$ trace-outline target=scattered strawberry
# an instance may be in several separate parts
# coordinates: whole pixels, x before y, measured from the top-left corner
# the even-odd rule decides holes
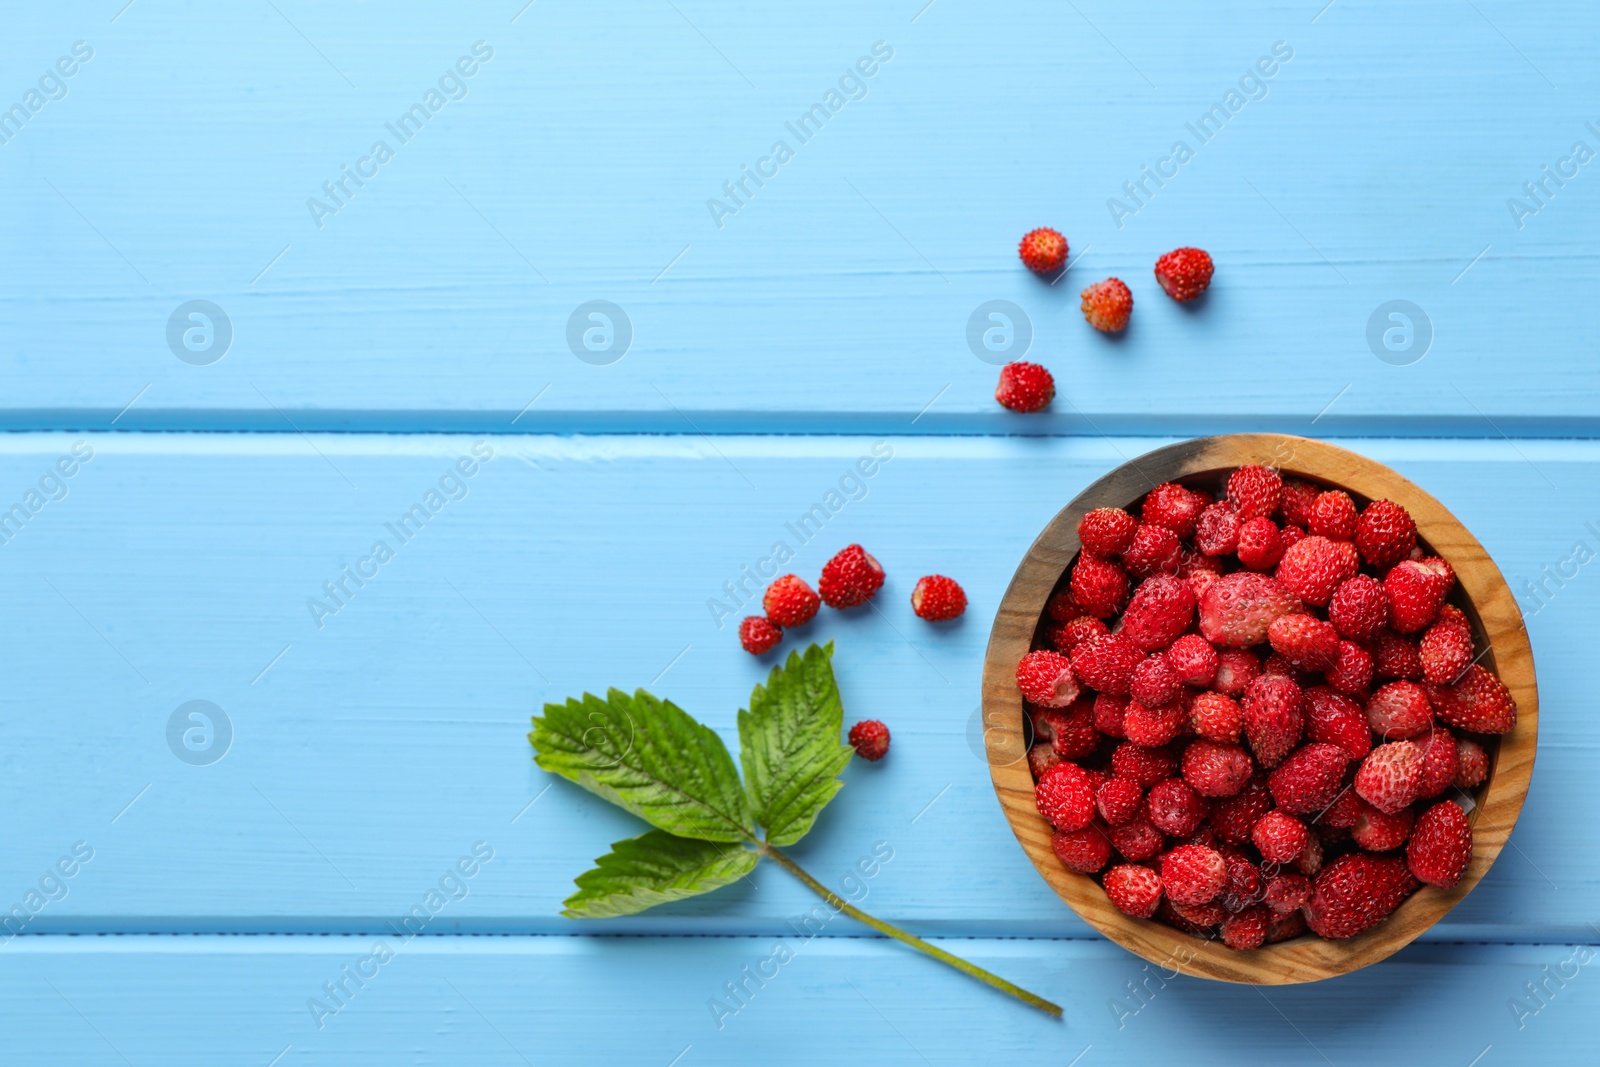
[[[1242,523],[1237,538],[1237,556],[1241,563],[1250,570],[1259,571],[1270,570],[1278,565],[1287,547],[1276,524],[1270,518],[1258,517]]]
[[[1047,369],[1040,365],[1023,361],[1018,361],[1003,365],[994,397],[1000,405],[1010,410],[1021,413],[1036,413],[1049,405],[1055,394],[1055,385],[1053,377]]]
[[[1416,524],[1404,507],[1387,500],[1377,500],[1362,511],[1358,521],[1354,540],[1363,560],[1381,571],[1409,557],[1416,544]]]
[[[884,583],[884,571],[880,564],[858,544],[851,544],[832,557],[823,567],[818,584],[818,591],[823,602],[834,609],[844,609],[859,606],[872,598]]]
[[[782,638],[782,630],[763,616],[749,616],[742,621],[739,628],[739,637],[741,645],[750,654],[759,656],[769,651],[780,643]]]
[[[1351,937],[1370,929],[1389,916],[1417,883],[1399,857],[1383,857],[1362,853],[1340,856],[1321,870],[1314,882],[1312,894],[1304,909],[1308,926],[1320,936],[1331,940]]]
[[[1313,672],[1325,670],[1337,661],[1339,649],[1339,635],[1333,625],[1307,613],[1280,616],[1270,624],[1268,634],[1272,648],[1296,668]]]
[[[1132,294],[1127,285],[1114,277],[1089,285],[1080,294],[1080,307],[1088,323],[1101,332],[1119,332],[1127,326],[1133,306]]]
[[[1468,667],[1457,682],[1449,687],[1434,685],[1427,688],[1436,716],[1447,725],[1473,733],[1486,734],[1500,734],[1508,732],[1515,726],[1517,709],[1510,691],[1492,672],[1476,663]]]
[[[1112,904],[1126,914],[1139,918],[1151,918],[1162,898],[1163,884],[1161,877],[1149,868],[1130,864],[1124,864],[1110,869],[1104,877],[1103,887]]]
[[[1465,737],[1456,739],[1457,767],[1454,783],[1457,787],[1468,789],[1476,787],[1486,779],[1489,771],[1489,762],[1486,750],[1476,741]]]
[[[1094,825],[1075,831],[1056,831],[1052,836],[1052,846],[1058,857],[1067,869],[1080,874],[1092,874],[1101,870],[1110,859],[1112,847],[1104,829]]]
[[[1465,873],[1472,856],[1472,830],[1465,814],[1454,802],[1444,801],[1429,808],[1417,819],[1405,855],[1410,870],[1422,883],[1446,889],[1453,888]]]
[[[1040,812],[1056,829],[1069,831],[1081,829],[1089,824],[1095,813],[1094,785],[1089,774],[1075,763],[1064,761],[1051,768],[1036,784],[1036,804]]]
[[[1202,636],[1212,644],[1232,648],[1244,648],[1264,641],[1273,620],[1280,616],[1299,612],[1302,606],[1295,596],[1276,579],[1251,572],[1237,572],[1218,579],[1206,591],[1199,603],[1199,628]]]
[[[763,604],[767,618],[775,627],[790,628],[804,624],[816,615],[821,603],[820,598],[803,579],[793,574],[787,574],[773,581],[764,593]]]
[[[1019,256],[1028,269],[1040,275],[1050,275],[1062,269],[1065,264],[1069,250],[1068,243],[1062,234],[1053,229],[1041,227],[1033,230],[1024,235],[1019,244]]]
[[[1301,821],[1281,811],[1274,811],[1268,813],[1258,820],[1251,832],[1251,839],[1259,851],[1264,862],[1279,865],[1289,864],[1303,852],[1309,840],[1309,832]]]
[[[870,762],[881,760],[888,752],[890,741],[889,729],[879,720],[864,720],[855,724],[849,731],[848,740],[858,756]]]
[[[1277,511],[1281,501],[1282,479],[1276,470],[1260,465],[1246,465],[1238,468],[1230,476],[1227,483],[1227,500],[1234,508],[1242,523],[1258,517],[1269,517]]]
[[[1435,621],[1454,582],[1454,574],[1448,563],[1437,557],[1427,557],[1420,560],[1403,560],[1389,571],[1384,580],[1384,590],[1389,603],[1389,612],[1392,628],[1403,635],[1423,630]]]
[[[1268,787],[1279,808],[1288,813],[1312,816],[1322,813],[1339,795],[1345,770],[1351,760],[1346,752],[1336,745],[1314,742],[1300,747],[1268,776]]]
[[[1292,594],[1309,604],[1320,607],[1328,605],[1337,587],[1358,573],[1359,561],[1356,550],[1350,543],[1331,540],[1310,534],[1286,550],[1274,576]]]
[[[1370,640],[1388,621],[1388,599],[1379,580],[1368,575],[1357,574],[1339,585],[1328,604],[1328,619],[1344,637],[1359,641]]]
[[[963,589],[955,580],[940,575],[929,575],[918,579],[910,598],[914,613],[919,617],[931,621],[944,621],[959,617],[966,609],[967,599]]]
[[[1265,674],[1251,684],[1245,694],[1242,706],[1244,730],[1257,762],[1264,768],[1275,768],[1292,750],[1301,737],[1303,725],[1303,693],[1295,682],[1283,676]]]
[[[1176,572],[1182,561],[1182,554],[1179,536],[1167,528],[1156,524],[1144,523],[1137,528],[1132,544],[1121,554],[1122,562],[1130,574],[1141,579],[1162,573],[1171,574]]]
[[[1139,522],[1122,508],[1101,507],[1090,511],[1080,521],[1078,527],[1079,540],[1085,551],[1104,558],[1117,556],[1131,546]]]
[[[1018,664],[1016,675],[1018,687],[1026,699],[1035,704],[1049,708],[1061,708],[1069,705],[1079,697],[1080,689],[1070,658],[1050,650],[1038,650],[1026,654]]]
[[[1181,538],[1192,537],[1199,514],[1209,502],[1191,490],[1175,483],[1164,483],[1157,486],[1146,495],[1141,506],[1141,518],[1144,523],[1162,526],[1171,530]]]
[[[1333,540],[1350,541],[1354,538],[1358,523],[1357,508],[1349,495],[1341,490],[1331,490],[1318,494],[1304,520],[1309,534],[1326,537]]]
[[[1177,302],[1188,302],[1194,300],[1208,289],[1214,273],[1214,264],[1209,254],[1203,250],[1191,247],[1181,247],[1165,254],[1157,260],[1154,271],[1158,282],[1166,293]]]
[[[1392,814],[1409,805],[1417,798],[1421,782],[1422,766],[1422,751],[1415,743],[1403,740],[1386,743],[1375,748],[1362,763],[1355,776],[1354,787],[1357,794],[1380,811]]]
[[[1115,562],[1086,553],[1081,553],[1071,572],[1070,585],[1073,598],[1081,607],[1084,613],[1097,618],[1104,618],[1118,613],[1127,602],[1129,585],[1127,574]]]
[[[1144,580],[1135,591],[1122,616],[1121,634],[1144,652],[1151,652],[1166,648],[1189,627],[1195,613],[1195,597],[1189,585],[1181,579],[1165,574],[1158,574]]]

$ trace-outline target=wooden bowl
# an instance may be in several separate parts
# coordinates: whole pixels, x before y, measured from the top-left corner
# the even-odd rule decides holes
[[[1531,651],[1518,607],[1500,572],[1475,538],[1435,499],[1387,467],[1349,451],[1311,439],[1275,434],[1236,434],[1194,440],[1162,448],[1124,464],[1089,486],[1052,520],[1029,549],[1001,602],[986,653],[982,700],[988,763],[1000,804],[1018,840],[1045,880],[1090,925],[1131,952],[1167,969],[1218,980],[1259,984],[1288,984],[1314,981],[1346,973],[1388,957],[1434,924],[1477,884],[1501,852],[1521,810],[1531,777],[1537,736],[1537,696]],[[1051,847],[1051,828],[1037,810],[1026,750],[1028,732],[1014,667],[1030,648],[1045,647],[1043,611],[1080,549],[1076,528],[1085,512],[1100,506],[1130,507],[1155,485],[1170,481],[1214,485],[1229,470],[1248,463],[1269,465],[1288,475],[1348,491],[1361,504],[1384,497],[1403,505],[1416,520],[1420,542],[1453,566],[1459,583],[1451,598],[1473,623],[1477,648],[1489,648],[1480,660],[1509,687],[1518,707],[1517,727],[1490,747],[1491,774],[1472,795],[1473,857],[1464,878],[1450,891],[1423,885],[1388,919],[1363,935],[1331,942],[1309,934],[1247,952],[1117,911],[1096,880],[1065,870]]]

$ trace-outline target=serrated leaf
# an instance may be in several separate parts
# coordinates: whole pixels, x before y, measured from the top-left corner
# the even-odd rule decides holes
[[[612,688],[604,700],[591,694],[559,704],[546,704],[544,717],[534,717],[530,739],[537,764],[628,810],[658,828],[683,837],[729,842],[751,839],[755,833],[752,814],[731,757],[719,736],[676,706],[641,689],[632,696]]]
[[[811,645],[801,654],[792,650],[785,664],[773,667],[765,686],[757,685],[752,692],[749,709],[739,711],[738,720],[745,782],[757,822],[766,828],[766,840],[775,845],[789,845],[801,839],[811,828],[818,814],[844,784],[837,777],[851,758],[852,749],[841,741],[843,707],[831,666],[832,642],[825,646]]]
[[[603,918],[634,914],[660,904],[702,894],[737,881],[756,867],[760,855],[743,847],[679,837],[661,830],[652,830],[636,838],[613,843],[611,852],[597,859],[596,867],[574,880],[580,890],[565,901],[564,915],[574,918]]]

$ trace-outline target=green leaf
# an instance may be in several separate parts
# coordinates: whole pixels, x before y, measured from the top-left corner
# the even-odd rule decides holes
[[[681,838],[657,829],[635,838],[614,843],[610,853],[596,860],[596,867],[575,879],[579,891],[566,900],[563,914],[572,918],[604,918],[633,914],[664,903],[702,894],[738,880],[757,867],[759,855],[742,847]]]
[[[604,700],[591,694],[559,704],[546,704],[544,717],[534,717],[530,739],[537,764],[628,810],[658,828],[683,837],[730,842],[752,839],[756,828],[731,757],[719,736],[677,707],[640,689],[632,696],[612,688]]]
[[[789,845],[801,839],[811,828],[818,814],[844,784],[836,777],[850,760],[852,749],[841,741],[843,707],[831,666],[832,642],[825,646],[810,645],[803,655],[792,650],[785,664],[773,668],[765,686],[757,685],[752,692],[749,709],[738,712],[742,766],[756,821],[767,829],[766,840],[775,845]]]

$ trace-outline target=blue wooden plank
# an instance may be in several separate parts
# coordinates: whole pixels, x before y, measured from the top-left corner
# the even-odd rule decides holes
[[[734,713],[767,668],[738,649],[726,586],[758,571],[780,542],[794,554],[785,567],[812,576],[835,549],[858,539],[881,557],[890,573],[879,613],[827,613],[791,641],[832,639],[850,718],[884,718],[896,740],[885,764],[851,766],[845,791],[797,853],[829,882],[879,839],[896,849],[893,873],[872,906],[931,934],[1090,936],[1029,867],[999,815],[977,743],[977,687],[989,619],[1018,559],[1042,524],[1087,482],[1160,441],[997,438],[517,438],[131,434],[0,437],[2,500],[20,499],[79,439],[95,453],[0,550],[11,672],[0,718],[7,735],[0,798],[10,815],[0,886],[15,901],[77,840],[96,849],[94,860],[29,925],[31,931],[381,931],[480,839],[497,854],[440,928],[482,932],[563,932],[574,927],[556,913],[574,875],[637,822],[534,768],[523,734],[539,703],[609,686],[651,686],[733,738]],[[1556,587],[1542,570],[1567,568],[1574,541],[1600,546],[1584,489],[1600,475],[1600,445],[1555,442],[1369,441],[1358,446],[1432,490],[1478,534],[1513,582],[1544,580],[1552,595],[1530,620],[1543,697],[1543,746],[1515,846],[1432,937],[1525,940],[1582,937],[1600,901],[1600,871],[1591,852],[1571,847],[1567,813],[1583,810],[1600,735],[1588,714],[1587,623],[1600,596],[1586,566]],[[811,901],[783,872],[760,870],[748,884],[603,929],[648,932],[771,932]],[[209,767],[181,760],[167,731],[180,706],[197,699],[219,705],[232,727],[231,748]],[[936,629],[913,617],[905,600],[917,575],[937,570],[965,582],[973,605],[960,623]],[[391,528],[433,488],[459,495],[403,540]],[[819,534],[803,541],[795,524],[832,490],[841,493]],[[342,576],[383,540],[394,552],[360,588]],[[468,478],[449,477],[473,450],[495,453]],[[323,586],[346,583],[338,605]],[[852,476],[865,456],[873,476]]]
[[[1592,57],[1600,25],[1592,6],[1434,3],[1194,6],[815,4],[788,13],[746,5],[629,0],[599,15],[583,5],[206,6],[137,4],[112,21],[98,5],[31,5],[8,16],[3,101],[21,98],[80,40],[95,54],[0,145],[0,311],[1,427],[565,431],[1065,432],[1184,433],[1243,427],[1293,429],[1320,413],[1324,433],[1592,435],[1596,432],[1596,370],[1571,356],[1594,330],[1596,179],[1573,159],[1575,142],[1599,151]],[[1058,372],[1063,390],[1053,415],[1021,420],[991,403],[995,370],[967,347],[969,316],[996,298],[1023,307],[1034,335],[1030,354]],[[1157,254],[1185,242],[1210,247],[1222,266],[1205,306],[1184,311],[1158,293],[1149,272]],[[231,321],[231,348],[209,367],[182,362],[168,346],[168,320],[190,300],[213,300]],[[609,367],[579,360],[566,341],[574,311],[599,298],[627,309],[632,347]],[[1420,363],[1393,367],[1368,348],[1371,315],[1396,298],[1424,308],[1433,341]],[[1074,293],[1110,273],[1133,283],[1139,308],[1127,337],[1107,341],[1084,327]],[[1012,249],[1026,228],[1060,225],[1081,258],[1054,288],[1022,272]],[[718,227],[706,205],[782,138],[796,155]],[[805,142],[787,129],[864,55],[876,72]],[[444,78],[448,100],[403,142],[386,128]],[[396,153],[359,188],[343,177],[381,139]],[[347,182],[334,216],[307,208],[335,179]],[[1189,131],[1215,105],[1217,130]],[[1177,171],[1157,187],[1143,168]],[[1170,163],[1177,140],[1195,155]]]

